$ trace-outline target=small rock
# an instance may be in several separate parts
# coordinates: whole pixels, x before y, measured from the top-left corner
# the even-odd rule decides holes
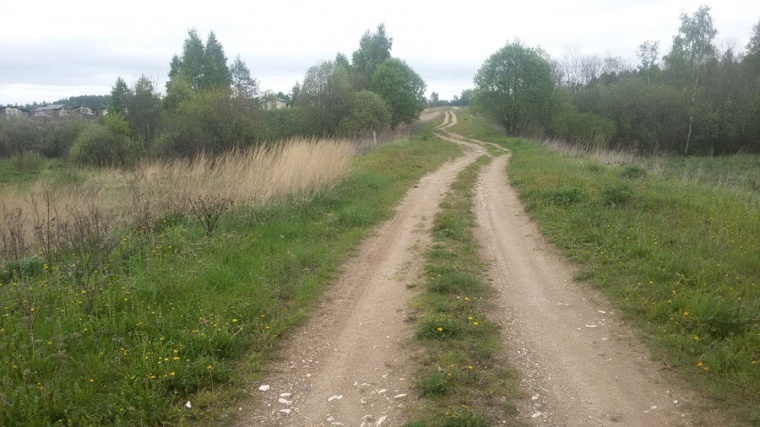
[[[532,397],[531,399],[535,401],[536,400],[538,400],[539,396],[538,394],[533,396]]]
[[[375,424],[376,427],[380,427],[385,420],[386,420],[387,416],[388,415],[383,415],[385,416],[380,417]]]
[[[343,395],[335,395],[328,398],[328,401],[339,400],[343,398]]]
[[[534,419],[539,417],[543,415],[542,414],[541,412],[534,412],[536,413],[532,414],[531,418],[535,418]]]
[[[593,324],[589,325],[584,325],[588,328],[596,328],[597,326],[596,324]]]
[[[278,402],[282,404],[290,405],[294,402],[284,399],[285,398],[280,398],[279,397]]]
[[[191,409],[192,407],[191,402],[189,401],[187,401],[185,405],[188,409]]]
[[[382,389],[377,392],[379,394],[383,394],[387,392],[387,389]]]
[[[407,396],[407,394],[399,394],[394,396],[394,399],[399,399]]]
[[[285,414],[285,415],[289,415],[290,414],[292,410],[290,409],[282,409],[280,410],[279,411],[279,412]]]
[[[260,391],[268,391],[270,388],[270,386],[268,385],[261,385],[259,388]]]
[[[291,397],[293,395],[290,393],[282,393],[281,392],[280,397],[285,398]]]

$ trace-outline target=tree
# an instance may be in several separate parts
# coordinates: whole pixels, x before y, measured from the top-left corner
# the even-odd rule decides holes
[[[244,61],[242,61],[239,55],[238,55],[230,68],[230,73],[232,85],[233,96],[245,99],[252,99],[258,95],[258,82],[250,76],[250,71]]]
[[[753,61],[757,64],[760,64],[760,19],[757,24],[753,26],[752,33],[749,41],[746,47],[746,51],[747,49],[745,60]]]
[[[537,50],[522,45],[518,40],[502,48],[488,58],[478,71],[474,80],[476,87],[472,105],[475,111],[486,116],[504,128],[505,133],[509,136],[517,136],[530,124],[548,120],[552,104],[552,97],[555,85],[550,64]]]
[[[210,30],[205,47],[202,65],[202,84],[200,89],[205,90],[210,90],[225,89],[230,87],[231,81],[230,72],[227,66],[227,60],[222,46],[217,40],[214,32]]]
[[[338,124],[347,112],[347,107],[353,90],[349,81],[347,70],[338,66],[332,61],[323,61],[318,66],[313,66],[308,70],[298,94],[298,104],[316,110],[322,134],[334,134],[337,130]]]
[[[193,29],[188,31],[188,37],[184,42],[182,55],[180,57],[174,56],[170,65],[170,77],[181,76],[185,79],[192,89],[197,92],[203,87],[203,76],[205,48],[203,42],[198,35],[197,30]]]
[[[108,114],[115,114],[126,117],[128,99],[131,95],[131,91],[125,81],[119,76],[111,92],[111,101],[108,110]]]
[[[429,104],[432,107],[438,106],[437,105],[439,101],[439,96],[437,92],[432,92],[430,97]]]
[[[694,86],[691,97],[690,105],[689,124],[685,146],[684,154],[688,154],[693,130],[694,115],[700,75],[709,58],[713,57],[715,50],[713,41],[718,31],[714,29],[708,6],[701,6],[691,17],[683,12],[681,16],[681,25],[678,33],[673,39],[673,44],[670,54],[664,58],[666,63],[674,72],[688,76],[693,82]]]
[[[391,111],[391,127],[395,129],[399,123],[409,123],[417,118],[426,105],[425,93],[426,85],[422,79],[405,61],[390,57],[377,67],[372,79],[373,91],[377,93],[384,99]]]
[[[371,84],[373,76],[377,67],[391,56],[390,52],[392,48],[393,39],[388,37],[385,31],[384,23],[378,25],[376,33],[371,33],[368,29],[360,40],[360,46],[358,50],[353,53],[352,57],[355,74],[355,85],[357,90],[368,89]]]
[[[154,82],[146,76],[142,75],[135,84],[127,103],[127,111],[126,118],[133,135],[142,146],[142,150],[146,150],[154,139],[158,131],[161,117],[161,99],[156,91]]]
[[[657,65],[657,61],[659,54],[659,41],[652,41],[648,40],[639,45],[639,49],[636,55],[641,62],[640,68],[641,72],[646,74],[647,78],[647,83],[649,83],[651,75]]]
[[[339,134],[344,136],[356,138],[366,131],[379,131],[390,122],[390,112],[387,105],[381,96],[371,91],[364,90],[357,93],[353,96],[349,104],[348,115],[341,120],[339,124]]]

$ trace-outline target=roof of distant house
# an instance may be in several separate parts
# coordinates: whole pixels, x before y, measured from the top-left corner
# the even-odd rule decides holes
[[[34,111],[39,111],[58,110],[64,108],[64,104],[51,104],[51,105],[40,107],[39,107]]]

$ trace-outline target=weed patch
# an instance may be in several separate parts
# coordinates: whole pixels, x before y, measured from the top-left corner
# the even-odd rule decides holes
[[[498,329],[488,321],[486,314],[489,308],[490,289],[483,277],[483,265],[479,258],[473,239],[472,193],[480,170],[489,160],[484,156],[460,173],[447,196],[441,203],[441,210],[434,220],[433,229],[434,242],[427,254],[425,290],[416,300],[416,338],[424,350],[416,381],[417,392],[424,398],[419,408],[414,409],[418,419],[406,426],[473,426],[490,425],[495,417],[512,420],[510,400],[516,397],[516,385],[512,376],[496,356],[500,349]]]

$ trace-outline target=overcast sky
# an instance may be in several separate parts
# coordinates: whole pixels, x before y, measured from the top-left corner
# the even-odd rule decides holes
[[[3,0],[0,17],[0,105],[39,102],[86,94],[107,95],[119,75],[132,85],[143,73],[164,87],[172,55],[180,53],[189,28],[196,28],[204,39],[212,29],[230,61],[240,54],[263,90],[289,92],[295,82],[302,80],[307,69],[322,60],[333,59],[339,51],[350,58],[364,32],[384,23],[393,43],[392,55],[405,60],[427,83],[427,93],[436,92],[445,100],[472,86],[473,76],[487,57],[516,37],[530,47],[542,46],[552,57],[560,58],[570,45],[587,54],[622,56],[635,64],[637,46],[646,40],[661,41],[660,55],[668,53],[673,36],[678,32],[680,13],[693,13],[702,3],[710,6],[719,46],[732,45],[741,49],[748,43],[752,28],[760,19],[760,0],[724,0],[707,3],[696,0],[525,0],[521,1],[477,0],[460,1],[380,0],[373,1],[305,0],[209,1],[203,2],[166,0],[98,1],[75,2],[56,0]]]

